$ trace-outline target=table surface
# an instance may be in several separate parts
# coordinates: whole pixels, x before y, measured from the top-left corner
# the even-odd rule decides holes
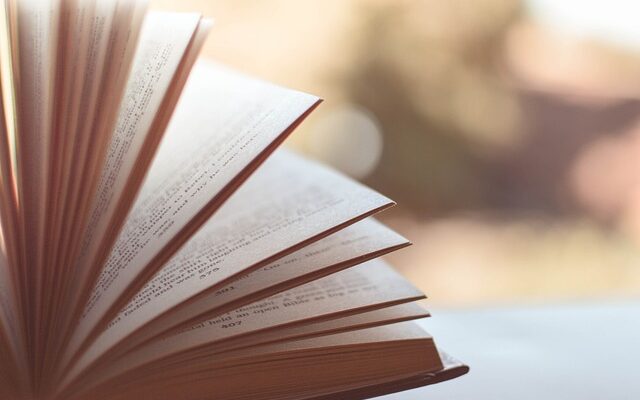
[[[377,398],[381,400],[448,399],[499,400],[503,399],[534,400],[550,399],[595,400],[640,399],[640,300],[604,300],[588,302],[553,305],[467,310],[432,310],[433,317],[420,322],[436,338],[436,344],[471,366],[470,373],[456,380]]]

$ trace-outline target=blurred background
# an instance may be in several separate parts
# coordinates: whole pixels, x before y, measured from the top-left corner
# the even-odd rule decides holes
[[[541,302],[575,299],[623,298],[640,294],[640,93],[640,2],[577,0],[329,0],[317,1],[279,0],[263,1],[151,0],[153,8],[201,12],[217,21],[202,52],[209,57],[261,78],[319,95],[326,101],[294,134],[287,144],[336,167],[398,201],[398,206],[380,218],[413,241],[415,245],[388,258],[397,268],[430,296],[429,304],[448,307]]]

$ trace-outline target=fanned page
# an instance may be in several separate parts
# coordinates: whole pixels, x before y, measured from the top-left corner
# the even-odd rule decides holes
[[[17,12],[19,33],[20,99],[19,109],[20,131],[20,164],[22,173],[21,192],[23,203],[23,223],[36,229],[25,230],[24,239],[32,249],[27,254],[26,264],[29,268],[31,289],[35,291],[31,313],[41,312],[42,280],[37,279],[37,275],[42,275],[42,253],[44,244],[46,201],[49,188],[48,171],[54,116],[53,98],[55,91],[55,80],[57,56],[58,26],[61,13],[54,0],[27,0],[20,2]]]
[[[42,121],[42,128],[51,127],[49,142],[50,153],[42,159],[35,159],[31,144],[25,144],[22,159],[26,174],[34,168],[40,169],[49,180],[41,189],[37,180],[23,181],[26,204],[28,188],[33,185],[44,196],[35,198],[34,212],[25,214],[33,218],[33,237],[36,245],[44,234],[58,239],[43,241],[44,247],[35,249],[29,262],[35,266],[36,306],[35,330],[39,335],[35,342],[35,356],[44,353],[43,348],[52,346],[61,336],[45,332],[59,333],[64,329],[60,323],[65,318],[50,318],[64,311],[64,316],[73,315],[73,311],[65,302],[72,279],[77,274],[72,269],[79,236],[82,232],[89,200],[97,184],[95,177],[102,166],[106,147],[114,127],[116,112],[121,100],[133,57],[145,9],[141,3],[109,0],[94,4],[87,2],[53,3],[54,15],[59,23],[55,50],[62,46],[63,52],[56,54],[55,68],[49,74],[55,73],[55,96],[48,98],[54,119]],[[29,130],[29,123],[21,125],[21,138],[38,141],[38,135],[47,136],[47,130]],[[26,101],[41,94],[27,91],[22,97]],[[34,49],[45,53],[52,50],[35,45]],[[31,19],[27,9],[24,19]],[[28,35],[22,37],[29,44]],[[35,179],[39,173],[32,171]],[[44,221],[36,221],[45,215]],[[38,208],[48,210],[40,213]],[[46,10],[37,10],[46,15]]]
[[[287,152],[279,151],[240,190],[185,246],[151,281],[147,289],[142,291],[117,322],[118,329],[129,334],[134,329],[207,289],[219,289],[222,283],[267,263],[271,259],[280,257],[305,243],[325,235],[338,228],[362,218],[391,204],[387,198],[321,166]],[[84,315],[91,316],[91,309]],[[156,295],[166,291],[167,295]],[[90,356],[90,350],[84,357]]]
[[[355,267],[300,286],[294,289],[242,307],[230,312],[194,325],[183,331],[161,339],[142,347],[136,351],[130,352],[121,359],[108,365],[108,372],[98,371],[99,376],[105,380],[115,370],[134,367],[192,349],[215,345],[219,342],[258,331],[271,330],[281,326],[319,321],[421,299],[425,296],[380,260],[374,260]]]
[[[223,68],[201,63],[195,67],[140,195],[104,267],[71,342],[67,357],[71,357],[90,336],[107,325],[146,282],[209,217],[275,148],[291,130],[318,102],[317,97],[257,81]]]
[[[255,254],[254,260],[265,260],[288,245],[285,241],[293,239],[284,230],[304,226],[310,219],[305,218],[288,225],[282,224],[280,235],[276,231],[250,242],[238,243],[238,237],[249,237],[251,230],[228,230],[227,235],[234,234],[224,239],[212,230],[206,235],[199,233],[193,238],[198,242],[189,242],[141,291],[119,314],[84,353],[69,376],[85,369],[99,357],[108,351],[118,354],[168,331],[190,326],[197,320],[222,314],[226,310],[264,298],[272,294],[357,264],[366,260],[406,246],[408,241],[374,220],[365,220],[331,235],[246,275],[238,276],[236,280],[225,285],[210,283],[201,296],[197,296],[192,281],[204,279],[205,269],[208,263],[220,273],[225,269],[242,270],[252,261],[244,254]],[[202,230],[208,230],[219,219],[213,218]],[[263,220],[256,218],[253,227],[263,224]],[[235,197],[240,197],[247,192],[243,189]],[[237,252],[235,257],[229,256],[232,252]],[[233,200],[226,207],[233,206]],[[321,212],[318,217],[327,216]],[[117,349],[111,349],[119,344]]]
[[[146,368],[141,374],[131,373],[77,395],[79,399],[117,398],[122,399],[151,394],[153,398],[206,398],[215,392],[214,397],[228,399],[288,399],[311,398],[334,393],[339,398],[363,398],[358,396],[340,397],[337,393],[388,383],[416,375],[416,371],[426,374],[444,370],[444,366],[438,354],[431,336],[410,321],[383,326],[373,327],[351,332],[331,334],[310,339],[262,345],[226,353],[217,357],[207,357],[193,360],[187,364],[169,364],[159,368]]]
[[[162,283],[158,286],[153,280],[145,288],[118,316],[92,347],[103,348],[107,347],[106,342],[114,343],[126,335],[126,340],[118,350],[122,351],[167,332],[189,327],[199,320],[206,319],[276,293],[341,270],[406,246],[408,241],[372,219],[366,219],[279,259],[253,272],[240,276],[235,280],[215,290],[210,289],[167,311],[145,325],[138,319],[135,324],[127,324],[125,319],[135,318],[140,304],[145,305],[149,292],[155,297],[161,296],[166,291],[167,286]],[[182,275],[174,274],[175,279],[181,279]],[[132,335],[131,332],[137,327],[142,327]],[[205,252],[209,249],[202,246],[201,251]]]
[[[357,314],[333,315],[326,319],[308,319],[290,325],[278,326],[272,329],[261,329],[242,335],[223,340],[211,346],[207,345],[204,350],[209,354],[217,354],[264,344],[279,343],[299,339],[311,338],[329,334],[345,332],[377,326],[429,317],[429,313],[417,303],[404,303],[396,305],[386,305],[382,308],[374,308],[369,311],[358,310]],[[197,328],[202,325],[193,326]]]
[[[209,61],[196,61],[212,23],[197,13],[146,12],[146,0],[0,0],[0,398],[21,400],[182,399],[357,399],[438,382],[464,374],[468,368],[437,349],[433,338],[411,321],[430,316],[417,302],[426,296],[378,257],[411,245],[406,239],[373,217],[395,204],[391,199],[328,167],[279,146],[320,103],[319,97],[258,80]]]
[[[122,223],[140,185],[163,132],[161,115],[171,112],[171,104],[180,89],[180,81],[184,79],[199,47],[196,41],[202,18],[196,14],[151,13],[146,18],[142,29],[139,47],[134,60],[131,75],[128,81],[111,142],[109,146],[83,239],[76,267],[78,273],[72,293],[79,293],[68,300],[71,305],[84,304],[88,295],[87,286],[91,286],[100,269],[101,255]]]

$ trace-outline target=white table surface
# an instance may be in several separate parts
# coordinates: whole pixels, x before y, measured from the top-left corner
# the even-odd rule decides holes
[[[471,371],[463,377],[447,382],[381,397],[380,400],[445,399],[449,400],[462,399],[495,400],[507,399],[530,400],[560,399],[583,400],[640,400],[640,300],[604,300],[554,305],[449,311],[445,310],[431,310],[433,317],[420,322],[435,338],[437,344],[455,357],[470,365]]]

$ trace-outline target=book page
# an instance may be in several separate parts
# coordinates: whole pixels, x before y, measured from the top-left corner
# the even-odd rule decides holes
[[[419,324],[415,321],[406,321],[402,322],[348,332],[339,333],[306,339],[266,344],[250,348],[234,350],[229,352],[223,356],[209,362],[223,364],[228,360],[239,359],[247,357],[253,358],[263,354],[277,354],[283,351],[289,351],[319,349],[326,349],[337,346],[360,345],[368,343],[374,344],[389,343],[396,343],[401,341],[420,340],[425,340],[432,341],[433,337]]]
[[[221,398],[261,399],[314,397],[319,394],[336,393],[336,399],[341,399],[340,392],[373,384],[443,369],[443,364],[431,336],[412,320],[347,332],[338,333],[307,339],[268,344],[230,352],[217,357],[206,357],[187,363],[165,364],[160,362],[96,385],[72,388],[65,393],[80,395],[84,398],[106,398],[118,394],[127,398],[136,398],[151,393],[157,397],[200,399],[213,394]],[[279,391],[274,393],[276,379]],[[299,373],[300,369],[307,369],[308,373]]]
[[[208,316],[214,316],[237,307],[269,296],[276,293],[352,266],[409,244],[404,238],[373,219],[369,218],[341,230],[250,273],[242,275],[237,279],[217,289],[210,290],[155,320],[144,328],[144,336],[151,337],[191,322],[195,319],[204,319]],[[137,316],[138,305],[146,303],[143,293],[139,293],[109,326],[119,331],[128,326],[123,320]],[[153,280],[146,288],[155,298],[167,290],[150,290],[164,284]],[[108,337],[117,336],[115,332],[108,330],[103,333]]]
[[[78,105],[78,111],[71,148],[69,170],[64,172],[69,181],[63,206],[64,212],[61,216],[64,223],[59,240],[64,246],[59,252],[57,263],[67,266],[67,271],[73,267],[83,241],[81,236],[85,230],[92,199],[99,182],[100,175],[96,172],[102,167],[117,122],[118,110],[125,98],[125,88],[133,62],[139,36],[142,29],[144,4],[139,0],[102,0],[97,4],[104,7],[110,4],[110,14],[105,15],[105,10],[99,13],[90,30],[90,42],[95,43],[89,53],[91,57],[85,70],[84,83]]]
[[[116,0],[107,0],[100,2],[83,1],[79,2],[65,1],[59,3],[60,11],[60,20],[58,28],[59,40],[56,46],[56,83],[54,101],[54,129],[51,136],[49,173],[47,177],[49,187],[46,236],[57,239],[46,243],[47,250],[43,256],[47,264],[45,271],[49,272],[48,281],[45,289],[51,288],[55,290],[61,286],[60,282],[66,282],[67,273],[63,272],[58,273],[58,269],[66,271],[68,264],[59,262],[66,244],[64,231],[74,225],[65,220],[65,210],[71,201],[73,187],[77,182],[76,174],[84,170],[78,159],[82,157],[83,144],[88,143],[88,135],[82,135],[83,125],[93,119],[92,113],[98,100],[95,92],[99,86],[103,68],[106,64],[104,60],[111,41],[108,30],[114,23],[117,5]],[[57,297],[45,295],[44,305],[48,306],[52,301],[49,297]]]
[[[281,258],[283,250],[295,251],[294,247],[325,234],[334,229],[392,204],[389,199],[317,163],[302,158],[281,149],[269,160],[256,173],[222,208],[153,279],[124,313],[131,315],[118,321],[118,330],[127,333],[201,292],[221,284],[232,277],[238,277],[250,268],[256,269],[276,258]],[[107,290],[119,272],[115,269],[100,282]],[[116,260],[113,265],[122,270],[127,267],[126,262]],[[115,333],[112,339],[105,335],[104,344],[123,336]],[[83,353],[83,359],[89,358],[94,354],[93,350]],[[136,243],[134,238],[125,243],[131,245]],[[91,309],[87,309],[87,317],[92,317]],[[105,348],[103,344],[93,349]],[[97,303],[101,297],[93,297]],[[135,310],[134,316],[130,311]]]
[[[58,36],[59,8],[57,0],[26,0],[18,2],[20,75],[20,106],[18,111],[20,127],[20,159],[23,218],[26,227],[25,242],[29,249],[27,253],[27,266],[35,266],[44,244],[44,209],[47,191],[50,142],[52,131],[56,65],[56,55]],[[39,296],[39,288],[31,296]],[[31,270],[30,274],[34,280],[35,271]]]
[[[317,97],[290,90],[249,78],[221,67],[201,63],[194,68],[140,195],[106,263],[102,283],[96,286],[87,310],[92,310],[98,298],[106,296],[99,308],[91,312],[93,321],[85,319],[86,332],[77,334],[84,337],[110,311],[114,312],[109,319],[114,317],[118,310],[113,304],[130,288],[120,307],[136,293],[130,286],[140,289],[147,279],[187,240],[246,178],[319,101]],[[110,283],[104,286],[107,275]]]
[[[215,345],[205,349],[208,356],[214,353],[236,350],[253,346],[319,336],[366,328],[375,326],[428,317],[429,313],[416,303],[405,303],[352,315],[325,320],[297,323],[290,326],[282,326],[267,330],[263,330],[222,341]]]
[[[214,319],[205,321],[178,334],[161,341],[167,348],[171,347],[170,343],[178,343],[182,346],[195,347],[255,331],[266,329],[281,325],[290,324],[308,319],[320,319],[325,316],[363,308],[422,299],[424,295],[383,261],[376,259],[303,285],[252,304],[247,305]]]
[[[176,281],[184,278],[188,264],[177,264],[198,258],[206,260],[212,247],[220,244],[213,241],[200,247],[187,247],[165,267],[173,271],[170,279],[162,278],[164,269],[122,310],[118,316],[85,352],[82,359],[85,365],[104,353],[121,341],[126,340],[117,350],[119,354],[171,329],[175,330],[181,325],[188,327],[188,323],[196,319],[204,320],[207,315],[219,315],[240,305],[259,300],[273,294],[354,265],[385,253],[409,245],[404,238],[373,219],[369,218],[339,231],[248,274],[244,274],[234,281],[216,290],[212,290],[178,307],[167,309],[159,307],[155,299],[164,296],[171,296]],[[237,262],[233,257],[220,260],[217,268],[229,268],[227,264]],[[188,258],[177,258],[185,251],[194,251]],[[252,252],[249,244],[243,251]],[[110,358],[115,355],[111,351]]]
[[[107,0],[99,2],[63,3],[50,4],[49,9],[39,10],[43,19],[55,14],[54,36],[47,32],[39,32],[44,36],[52,36],[56,41],[48,43],[49,48],[38,50],[42,52],[55,52],[44,66],[44,85],[50,85],[49,92],[35,93],[26,80],[22,81],[28,90],[25,97],[20,96],[27,110],[31,102],[45,101],[44,107],[39,109],[46,119],[34,126],[29,113],[20,117],[26,123],[21,125],[22,159],[24,195],[23,211],[26,215],[28,253],[32,288],[31,297],[36,299],[33,309],[35,320],[33,330],[37,336],[33,347],[39,371],[47,361],[39,358],[49,358],[53,353],[44,350],[60,330],[57,324],[64,290],[74,274],[70,272],[73,262],[63,262],[65,251],[69,245],[69,232],[80,228],[80,224],[71,221],[73,215],[79,214],[76,198],[79,193],[90,190],[79,183],[86,168],[85,163],[89,150],[95,147],[100,138],[92,125],[102,110],[108,108],[110,103],[119,101],[119,97],[101,91],[103,80],[112,63],[117,65],[119,60],[111,54],[116,37],[113,31],[121,26],[118,0]],[[21,38],[27,46],[21,46],[21,56],[25,57],[21,71],[29,71],[32,62],[43,61],[35,59],[30,60],[29,44],[35,47],[43,43],[31,42],[34,32],[26,32]],[[22,29],[37,29],[34,16],[27,12]],[[29,196],[28,186],[36,189],[39,196]],[[44,146],[43,153],[39,154],[33,147]],[[44,241],[46,237],[57,239]],[[22,7],[30,3],[19,3]],[[43,99],[32,99],[39,96]]]
[[[240,308],[217,318],[205,321],[177,334],[153,342],[125,355],[117,361],[108,364],[99,374],[105,379],[116,371],[122,372],[122,368],[130,368],[139,365],[193,348],[206,345],[241,335],[310,319],[319,320],[349,312],[366,311],[376,308],[417,300],[425,297],[422,293],[381,260],[373,260],[347,270],[339,272],[266,299]],[[68,381],[81,371],[83,366],[79,364],[70,372]]]
[[[56,2],[59,14],[58,41],[54,50],[57,60],[52,67],[56,73],[52,135],[50,139],[46,194],[39,202],[46,210],[44,231],[40,230],[39,236],[55,238],[44,242],[44,250],[36,255],[37,286],[41,286],[36,292],[36,331],[39,337],[34,352],[45,357],[43,369],[56,370],[54,365],[58,352],[44,350],[44,348],[60,348],[68,334],[70,323],[77,315],[82,291],[78,286],[91,269],[84,265],[81,269],[76,265],[77,253],[82,241],[80,237],[85,228],[91,200],[98,184],[99,173],[95,172],[101,168],[112,134],[137,45],[145,10],[144,0],[108,0],[97,2]]]
[[[133,61],[133,65],[118,114],[118,118],[104,164],[89,219],[88,228],[84,235],[79,265],[86,269],[90,267],[96,252],[108,230],[120,199],[124,191],[134,189],[125,187],[140,152],[149,150],[142,148],[158,111],[171,84],[200,21],[200,14],[186,14],[151,12],[145,18],[138,47]]]
[[[78,209],[74,202],[75,193],[79,190],[79,181],[85,169],[84,162],[87,151],[91,148],[90,143],[97,141],[89,133],[96,113],[112,99],[101,97],[99,92],[105,69],[110,64],[106,62],[112,41],[111,29],[118,21],[113,21],[117,16],[118,1],[114,0],[106,0],[97,2],[79,2],[71,6],[71,10],[62,10],[74,16],[69,20],[63,20],[62,23],[69,26],[67,34],[63,36],[65,53],[57,54],[61,61],[59,74],[64,75],[62,89],[57,95],[62,101],[62,108],[57,109],[56,122],[57,131],[56,136],[59,145],[55,159],[57,163],[53,166],[53,171],[58,177],[54,190],[57,196],[52,200],[56,207],[53,213],[55,230],[49,233],[56,241],[53,253],[46,255],[59,264],[68,243],[66,232],[76,226],[67,222],[71,216],[78,213]]]
[[[100,170],[102,174],[94,202],[95,206],[88,220],[88,230],[83,237],[85,241],[79,249],[79,259],[74,255],[70,260],[76,260],[74,285],[66,306],[72,309],[70,322],[66,324],[64,344],[70,337],[69,327],[74,327],[80,317],[92,289],[102,268],[102,264],[117,235],[138,192],[161,137],[190,70],[203,43],[210,26],[209,20],[203,20],[196,14],[152,13],[145,18],[139,48],[136,52],[131,75],[129,79],[106,161],[107,167]]]
[[[415,303],[405,303],[401,304],[350,315],[317,321],[302,321],[294,325],[280,326],[273,329],[262,330],[215,343],[207,346],[201,351],[191,351],[179,354],[170,358],[170,362],[173,366],[178,363],[185,363],[192,359],[206,357],[211,359],[220,358],[217,354],[245,349],[249,347],[286,342],[286,341],[306,339],[320,336],[352,331],[428,317],[429,315],[422,307]],[[83,377],[82,384],[89,386],[103,380],[106,376],[99,369],[94,371],[88,376]],[[161,364],[167,364],[166,360]]]

